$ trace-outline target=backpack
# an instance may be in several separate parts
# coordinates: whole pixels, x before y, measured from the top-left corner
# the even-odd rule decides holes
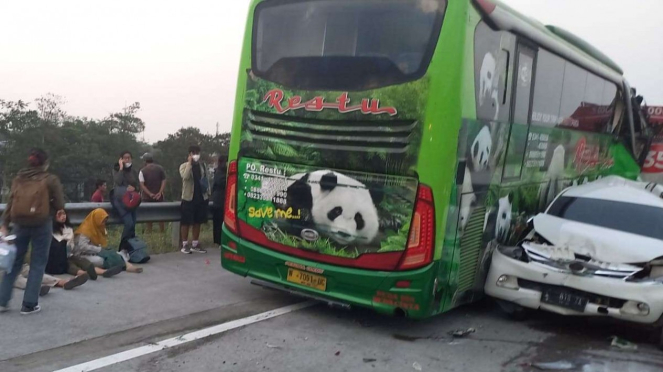
[[[12,204],[10,214],[12,221],[16,221],[21,224],[40,223],[50,218],[51,200],[48,184],[49,176],[44,176],[37,178],[28,178],[18,177],[14,179],[12,186]]]
[[[120,249],[126,251],[129,256],[129,262],[139,264],[143,264],[149,261],[151,258],[147,252],[147,245],[144,241],[137,237],[133,237],[124,241],[123,242]]]
[[[206,195],[209,189],[209,181],[207,173],[207,169],[205,165],[201,163],[201,177],[199,181],[199,183],[201,187],[201,191],[203,195]]]

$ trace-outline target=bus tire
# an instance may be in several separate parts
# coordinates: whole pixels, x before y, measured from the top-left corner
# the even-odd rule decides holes
[[[496,301],[500,308],[502,312],[506,314],[510,319],[518,321],[522,321],[528,319],[530,314],[531,314],[531,310],[517,304],[510,302],[502,300],[496,299]]]

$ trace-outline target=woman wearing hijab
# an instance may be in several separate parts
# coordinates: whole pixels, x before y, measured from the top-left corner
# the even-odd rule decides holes
[[[126,269],[126,271],[136,273],[141,273],[143,269],[125,261],[121,255],[114,251],[105,248],[108,244],[106,225],[108,218],[108,213],[104,210],[100,208],[92,211],[75,232],[73,255],[88,260],[96,267],[109,271],[114,271]]]
[[[117,274],[122,270],[106,270],[96,267],[89,261],[79,255],[77,257],[73,254],[75,250],[74,231],[72,226],[65,211],[60,211],[56,215],[53,221],[53,237],[51,243],[46,271],[49,275],[57,275],[68,274],[76,276],[87,273],[90,279],[95,280],[100,275],[108,278]]]

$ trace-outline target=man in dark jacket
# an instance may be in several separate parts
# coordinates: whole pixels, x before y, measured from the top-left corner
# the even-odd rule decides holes
[[[214,243],[221,246],[221,231],[222,227],[225,201],[227,168],[227,156],[219,155],[215,170],[212,188],[212,204],[213,226],[213,235]]]
[[[38,299],[42,281],[48,259],[50,245],[52,237],[52,220],[57,212],[64,210],[64,197],[61,183],[57,177],[47,172],[48,166],[47,162],[48,158],[47,154],[41,149],[32,149],[29,154],[27,168],[21,170],[13,182],[9,199],[4,215],[1,228],[3,235],[7,234],[11,222],[14,226],[13,233],[16,237],[15,241],[17,254],[11,273],[4,273],[0,287],[0,312],[5,312],[12,295],[12,289],[21,269],[30,244],[32,242],[32,249],[30,259],[30,267],[27,284],[24,295],[21,314],[25,315],[37,313],[42,309],[38,304]]]
[[[132,192],[140,189],[138,171],[133,167],[132,158],[132,154],[128,151],[121,152],[121,157],[115,169],[113,194],[111,197],[113,206],[123,222],[124,226],[123,232],[121,238],[121,245],[126,240],[135,237],[135,229],[137,216],[136,209],[132,210],[127,210],[122,201],[125,192]]]
[[[155,163],[151,153],[145,153],[142,157],[146,165],[139,171],[139,178],[142,194],[142,202],[164,202],[164,193],[166,185],[166,173],[162,166]],[[165,226],[164,222],[160,222],[159,225],[161,234],[165,232]],[[147,230],[148,233],[152,233],[152,222],[146,224]]]

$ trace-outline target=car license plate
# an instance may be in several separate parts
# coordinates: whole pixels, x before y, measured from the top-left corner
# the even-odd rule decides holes
[[[543,291],[541,298],[541,302],[562,307],[580,312],[584,312],[586,306],[588,302],[588,298],[572,293],[568,291],[557,289],[548,289]]]
[[[326,289],[327,280],[325,277],[290,268],[289,267],[287,277],[287,281],[291,282],[306,286],[323,291],[327,290]]]

